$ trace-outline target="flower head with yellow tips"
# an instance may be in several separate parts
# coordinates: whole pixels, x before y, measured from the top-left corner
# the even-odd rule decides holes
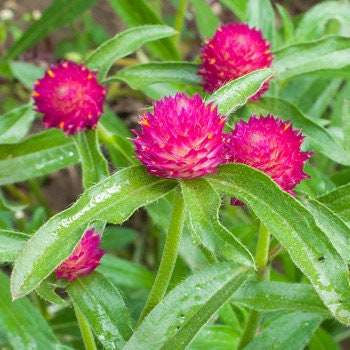
[[[304,138],[299,130],[294,130],[289,122],[283,122],[280,117],[275,118],[271,115],[263,116],[258,117],[254,115],[246,122],[242,120],[235,124],[234,130],[227,135],[227,142],[226,146],[227,152],[226,157],[229,162],[243,163],[260,170],[264,172],[269,176],[285,191],[293,195],[293,190],[296,185],[309,176],[302,171],[305,163],[311,156],[313,152],[302,152],[301,147]]]
[[[223,127],[225,123],[225,118],[219,115],[216,106],[211,103],[206,104],[198,94],[190,97],[183,93],[178,93],[173,97],[165,97],[154,104],[154,113],[148,111],[140,117],[141,132],[134,131],[137,137],[133,141],[136,146],[137,157],[146,167],[147,171],[156,176],[167,178],[174,178],[191,179],[216,172],[218,165],[222,164],[223,150]]]
[[[271,66],[273,57],[270,50],[270,43],[264,39],[261,31],[254,28],[250,28],[247,24],[240,23],[236,24],[229,23],[218,28],[213,37],[203,44],[201,50],[201,61],[198,74],[202,77],[202,86],[205,91],[212,93],[227,83],[253,71]],[[258,99],[269,87],[269,83],[267,81],[256,94],[250,100]]]
[[[69,135],[88,129],[94,129],[103,111],[103,105],[105,98],[106,90],[103,86],[99,84],[96,77],[97,73],[89,70],[83,65],[67,61],[51,67],[45,74],[43,78],[36,81],[32,96],[36,106],[36,111],[43,113],[43,123],[46,128],[56,127],[61,129]]]

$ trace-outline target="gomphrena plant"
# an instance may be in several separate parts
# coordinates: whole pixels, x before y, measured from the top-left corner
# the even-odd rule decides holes
[[[55,0],[39,15],[35,12],[27,29],[17,38],[14,1],[0,7],[0,38],[7,47],[0,61],[0,96],[5,96],[0,119],[0,280],[0,349],[112,349],[135,350],[178,349],[313,349],[338,349],[349,336],[350,314],[349,248],[350,238],[350,133],[349,120],[350,4],[342,1],[323,1],[294,18],[287,9],[268,0],[218,1],[213,4],[203,0],[162,2],[139,0],[109,0],[115,18],[128,28],[110,37],[87,11],[97,0]],[[33,45],[54,40],[55,51],[40,59],[30,60]],[[64,174],[73,174],[81,190],[69,201],[60,202],[60,195],[72,191]],[[63,190],[53,193],[46,188],[57,177],[64,181]],[[61,26],[71,23],[70,40],[58,41]],[[163,24],[162,4],[173,18],[174,27]],[[130,107],[139,106],[130,114]]]

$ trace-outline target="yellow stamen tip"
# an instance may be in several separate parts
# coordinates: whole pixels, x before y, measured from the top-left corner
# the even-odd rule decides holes
[[[53,72],[51,71],[53,70],[48,70],[47,72],[49,76],[53,78],[55,76]]]

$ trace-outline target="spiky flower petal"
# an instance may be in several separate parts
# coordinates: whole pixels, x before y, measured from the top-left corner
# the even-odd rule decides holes
[[[68,61],[51,67],[45,74],[43,78],[36,81],[32,96],[35,102],[36,107],[36,111],[44,114],[43,119],[43,123],[46,128],[56,127],[61,129],[69,135],[88,129],[94,129],[103,111],[103,105],[106,93],[106,89],[97,82],[97,72],[88,70],[85,66]]]
[[[154,104],[154,113],[146,112],[140,118],[141,132],[133,131],[138,137],[132,141],[136,144],[136,152],[140,161],[145,164],[147,171],[156,176],[167,178],[193,179],[204,175],[216,172],[218,165],[222,162],[223,142],[223,127],[226,119],[219,115],[216,107],[213,103],[205,104],[201,97],[197,94],[190,98],[185,93],[178,93],[174,96],[164,98]]]
[[[94,234],[95,229],[88,229],[85,233],[71,255],[58,266],[55,271],[57,279],[66,278],[64,279],[73,280],[85,276],[91,273],[96,267],[100,265],[100,260],[106,251],[99,248],[101,242],[100,239],[100,233]]]
[[[236,24],[229,23],[218,28],[213,37],[201,46],[201,62],[198,73],[202,78],[202,85],[204,90],[212,93],[225,84],[255,70],[270,67],[272,62],[273,57],[270,50],[270,43],[264,39],[261,31],[254,28],[250,28],[247,24],[240,23]],[[269,83],[265,82],[261,89],[250,100],[259,98],[269,87]]]
[[[282,189],[293,195],[293,190],[296,185],[309,176],[302,171],[305,163],[313,153],[301,151],[301,145],[304,138],[299,130],[293,130],[290,122],[283,122],[280,117],[275,118],[271,115],[263,116],[258,117],[254,115],[247,122],[243,121],[236,123],[233,131],[227,135],[227,158],[229,162],[243,163],[258,169],[264,172],[272,178]]]

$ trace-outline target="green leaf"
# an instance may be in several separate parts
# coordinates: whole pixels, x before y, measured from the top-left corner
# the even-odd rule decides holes
[[[128,84],[134,89],[139,90],[155,83],[172,82],[182,84],[195,85],[199,85],[200,81],[200,77],[196,75],[198,68],[196,64],[185,62],[156,62],[154,63],[150,63],[142,64],[123,69],[113,76],[108,79],[108,81],[113,80],[120,80]]]
[[[324,317],[330,318],[331,314],[321,301],[312,286],[307,284],[303,284],[278,282],[262,282],[248,281],[232,296],[232,302],[244,305],[255,310],[266,312],[280,310],[301,311],[315,313]]]
[[[277,98],[272,98],[264,97],[253,103],[249,103],[248,108],[252,114],[264,114],[262,115],[273,114],[275,117],[280,116],[284,120],[290,120],[293,125],[293,127],[301,129],[303,134],[308,138],[304,141],[310,144],[308,148],[313,150],[313,151],[321,153],[327,157],[343,165],[350,165],[350,155],[346,153],[342,147],[327,130],[306,116],[294,105],[284,100]]]
[[[280,316],[267,325],[268,326],[243,349],[246,350],[258,350],[273,349],[296,350],[303,350],[308,343],[310,339],[322,320],[320,316],[314,314],[301,312],[295,312]]]
[[[248,1],[236,0],[221,0],[221,4],[222,3],[234,13],[241,23],[242,22],[247,22],[247,16],[246,18]]]
[[[30,236],[24,233],[19,232],[0,229],[0,262],[5,262],[14,261],[25,243],[29,238]]]
[[[260,89],[264,82],[268,80],[272,76],[273,72],[272,70],[267,68],[268,69],[263,69],[252,72],[235,80],[228,83],[213,93],[208,100],[208,102],[213,102],[218,105],[219,112],[224,115],[228,115],[241,107],[247,102],[250,97],[254,95]]]
[[[175,30],[170,27],[163,25],[147,25],[132,28],[118,34],[113,38],[105,42],[90,55],[86,61],[86,64],[90,69],[99,71],[99,76],[100,80],[104,79],[113,63],[119,59],[128,55],[135,51],[147,42],[152,41],[171,36],[175,34]]]
[[[92,6],[97,0],[77,0],[73,1],[69,0],[54,0],[50,6],[46,8],[42,14],[40,19],[34,22],[23,34],[20,38],[10,49],[6,55],[6,58],[15,58],[28,49],[47,36],[52,32],[73,20],[76,17]]]
[[[54,273],[47,278],[43,281],[41,283],[35,290],[36,293],[44,300],[45,300],[50,303],[59,305],[64,306],[68,306],[69,302],[68,301],[64,299],[56,293],[56,289],[60,287],[61,289],[64,285],[65,287],[66,280],[62,280],[58,281],[56,278],[56,274]],[[65,281],[63,282],[60,281]]]
[[[333,338],[332,335],[320,327],[316,330],[316,331],[311,339],[309,344],[308,347],[310,350],[341,350],[341,348]]]
[[[332,77],[338,76],[343,77],[345,73],[349,74],[350,62],[350,38],[342,37],[332,36],[316,41],[291,45],[274,52],[273,69],[277,71],[275,79],[282,80],[289,79],[303,74],[316,73],[324,73],[324,71],[328,71]]]
[[[185,349],[199,331],[217,311],[231,296],[240,285],[248,278],[252,271],[246,267],[239,267],[235,264],[231,262],[222,262],[204,269],[188,278],[182,283],[176,287],[166,296],[162,302],[153,309],[139,326],[130,339],[123,348],[123,350],[140,349],[145,349],[152,350],[159,349],[168,350]]]
[[[348,3],[335,1],[324,1],[324,2],[317,4],[309,9],[303,16],[299,22],[296,32],[296,41],[308,41],[320,37],[325,31],[327,23],[332,19],[339,21],[345,28],[345,31],[342,33],[345,37],[349,28],[350,7]]]
[[[267,39],[272,45],[275,41],[275,14],[272,6],[270,0],[248,0],[247,13],[248,23],[250,27],[254,27],[261,30],[265,39]]]
[[[119,287],[126,287],[136,289],[146,289],[151,290],[153,283],[155,277],[154,274],[142,266],[127,260],[118,258],[118,257],[106,254],[101,260],[101,265],[96,269],[100,272],[105,276],[112,282]]]
[[[213,13],[211,8],[209,4],[204,0],[190,0],[194,8],[194,13],[196,21],[197,26],[202,40],[204,40],[208,37],[212,37],[215,31],[219,26],[219,20],[217,16]]]
[[[294,36],[294,24],[292,19],[289,13],[286,9],[286,8],[277,3],[276,4],[277,9],[282,21],[282,25],[281,27],[283,31],[284,37],[284,39],[283,44],[288,43],[292,41]]]
[[[350,105],[349,100],[345,100],[343,104],[342,115],[342,122],[344,137],[344,142],[343,142],[345,150],[350,154]]]
[[[79,154],[82,166],[82,182],[85,189],[98,182],[108,175],[108,166],[107,161],[100,151],[96,130],[86,130],[88,131],[80,132],[73,136],[75,140],[77,149]]]
[[[83,193],[76,203],[66,210],[61,212],[49,220],[32,236],[19,255],[12,274],[12,292],[15,299],[28,293],[34,288],[46,277],[65,259],[70,255],[83,234],[89,223],[95,220],[100,220],[116,224],[121,223],[130,217],[136,209],[163,196],[178,184],[174,181],[154,177],[145,172],[143,165],[124,169],[106,178],[96,185],[91,187]]]
[[[249,266],[254,266],[254,259],[249,251],[233,234],[220,224],[219,219],[219,210],[221,203],[221,197],[204,178],[181,182],[183,196],[188,214],[190,218],[194,238],[195,241],[200,243],[206,248],[217,256],[223,256]]]
[[[0,117],[0,128],[1,132],[0,139],[0,144],[16,143],[20,140],[26,135],[30,128],[35,117],[35,113],[33,110],[32,103],[12,110]]]
[[[142,25],[160,25],[164,24],[162,21],[145,0],[109,0],[109,2],[113,8],[119,15],[119,16],[128,27],[134,27]],[[172,39],[166,38],[148,44],[147,46],[154,55],[164,60],[175,60],[179,59],[179,54]]]
[[[338,187],[338,188],[318,198],[318,201],[324,204],[328,207],[335,213],[341,217],[349,226],[350,224],[350,184],[346,184],[346,185]]]
[[[52,331],[46,322],[27,298],[23,298],[22,300],[13,301],[11,300],[9,279],[4,273],[0,271],[0,283],[1,287],[0,302],[0,321],[1,329],[4,329],[11,345],[17,350],[40,349],[60,349],[57,339],[53,335]]]
[[[33,85],[37,79],[41,78],[44,76],[44,72],[43,68],[34,65],[26,62],[17,61],[13,61],[9,63],[11,70],[15,78],[19,80],[27,89],[31,90],[33,89]]]
[[[90,276],[77,279],[67,287],[67,291],[73,302],[79,309],[85,317],[96,335],[105,348],[110,349],[119,349],[125,344],[125,340],[131,336],[132,332],[129,314],[121,295],[114,285],[102,275],[97,272],[93,272]]]
[[[0,185],[8,184],[23,181],[33,177],[45,175],[77,163],[79,160],[78,154],[72,138],[67,138],[61,130],[55,129],[51,129],[28,138],[22,142],[10,145],[0,145]]]
[[[264,224],[269,231],[282,245],[288,252],[295,264],[311,282],[319,296],[335,317],[343,323],[350,324],[350,288],[348,267],[335,249],[327,236],[318,226],[312,214],[293,197],[285,192],[266,175],[257,170],[242,164],[228,164],[222,166],[216,174],[205,176],[210,184],[220,193],[226,193],[233,197],[237,198],[247,204]]]

